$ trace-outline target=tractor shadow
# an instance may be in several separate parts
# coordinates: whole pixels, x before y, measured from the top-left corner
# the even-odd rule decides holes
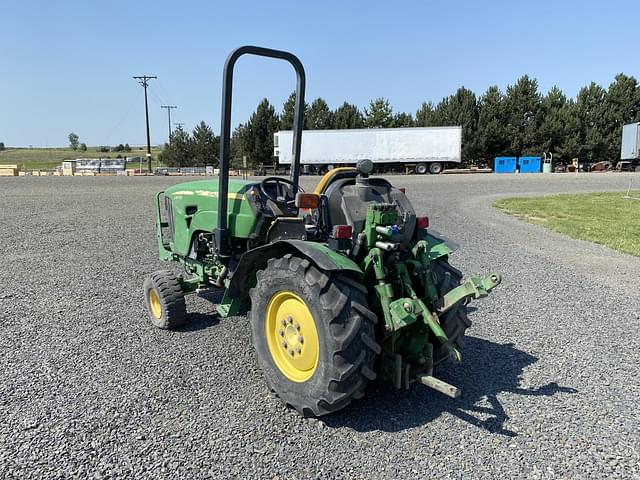
[[[223,291],[212,290],[196,295],[196,299],[187,297],[187,320],[186,324],[175,330],[179,332],[191,332],[206,329],[220,323],[220,318],[216,310],[216,306],[221,302],[223,295]],[[196,308],[191,307],[192,303],[197,303]],[[205,307],[204,311],[202,308],[203,304]]]
[[[195,295],[196,299],[187,297],[187,321],[185,325],[174,330],[178,332],[192,332],[209,328],[220,323],[221,319],[216,309],[217,305],[221,303],[225,291],[221,289],[219,290],[213,290]],[[249,310],[245,304],[238,313],[237,316],[246,316]],[[196,302],[195,309],[192,305]]]
[[[554,382],[540,387],[530,389],[520,388],[520,378],[525,368],[535,363],[538,358],[514,347],[513,344],[500,344],[467,335],[462,351],[463,363],[460,367],[445,365],[435,371],[436,376],[462,389],[462,396],[454,400],[419,384],[415,384],[407,391],[398,391],[386,384],[376,383],[362,401],[356,402],[342,411],[324,418],[323,422],[330,427],[348,427],[358,431],[380,431],[395,432],[426,424],[445,413],[453,415],[477,427],[496,434],[512,437],[518,434],[503,427],[509,416],[498,399],[498,394],[505,393],[532,396],[550,396],[560,393],[577,393],[574,388],[560,386]]]
[[[189,312],[187,315],[187,322],[182,326],[175,329],[176,332],[192,332],[206,329],[219,323],[219,318],[216,312],[214,311],[209,313]]]

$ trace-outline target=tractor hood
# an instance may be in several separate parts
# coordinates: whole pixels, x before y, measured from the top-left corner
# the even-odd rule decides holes
[[[206,180],[200,180],[182,183],[170,187],[165,190],[165,195],[171,197],[187,195],[196,195],[217,198],[218,188],[218,178],[214,177]],[[256,182],[234,179],[230,179],[228,189],[230,199],[235,199],[237,194],[242,194],[248,190],[251,186],[257,185]]]

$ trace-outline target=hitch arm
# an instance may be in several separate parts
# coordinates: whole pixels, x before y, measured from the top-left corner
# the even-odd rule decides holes
[[[478,299],[487,296],[490,291],[501,283],[502,278],[500,274],[496,273],[492,273],[484,277],[473,277],[468,280],[459,286],[450,291],[437,301],[435,306],[438,314],[444,313],[461,301],[467,298],[471,298]]]

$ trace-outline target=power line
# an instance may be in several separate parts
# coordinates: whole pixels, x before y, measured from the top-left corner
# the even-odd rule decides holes
[[[140,85],[142,85],[144,89],[145,111],[146,124],[147,146],[147,155],[148,171],[151,172],[151,155],[150,134],[149,123],[148,102],[147,95],[148,81],[151,79],[157,79],[157,77],[155,76],[141,75],[143,76],[133,76],[133,78],[139,81]]]
[[[158,91],[159,90],[163,97],[165,98],[169,98],[173,95],[167,93],[169,92],[164,88],[164,85],[160,79],[157,79],[159,80],[155,83],[154,90]]]
[[[173,105],[161,105],[161,108],[163,108],[167,110],[168,116],[168,123],[169,135],[168,140],[170,146],[171,143],[171,138],[172,134],[171,125],[171,110],[177,108],[177,106]]]
[[[149,86],[149,91],[151,95],[160,105],[165,104],[164,100],[163,100],[157,92],[156,89]]]
[[[138,99],[131,99],[125,113],[118,121],[108,132],[106,136],[104,137],[108,144],[111,140],[112,136],[115,132],[122,124],[128,117],[132,109],[134,104]]]

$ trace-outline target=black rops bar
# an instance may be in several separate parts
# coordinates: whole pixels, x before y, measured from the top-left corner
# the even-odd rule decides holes
[[[227,218],[228,200],[228,189],[230,154],[232,91],[234,66],[239,57],[246,54],[282,59],[287,61],[294,67],[297,77],[295,109],[293,126],[294,130],[292,150],[293,150],[293,160],[291,168],[291,179],[297,186],[299,178],[300,153],[304,114],[305,74],[303,65],[296,56],[288,52],[253,46],[243,46],[231,52],[225,63],[223,77],[221,127],[219,184],[218,191],[218,224],[215,232],[215,244],[216,254],[220,256],[228,256],[229,245],[228,240]]]

